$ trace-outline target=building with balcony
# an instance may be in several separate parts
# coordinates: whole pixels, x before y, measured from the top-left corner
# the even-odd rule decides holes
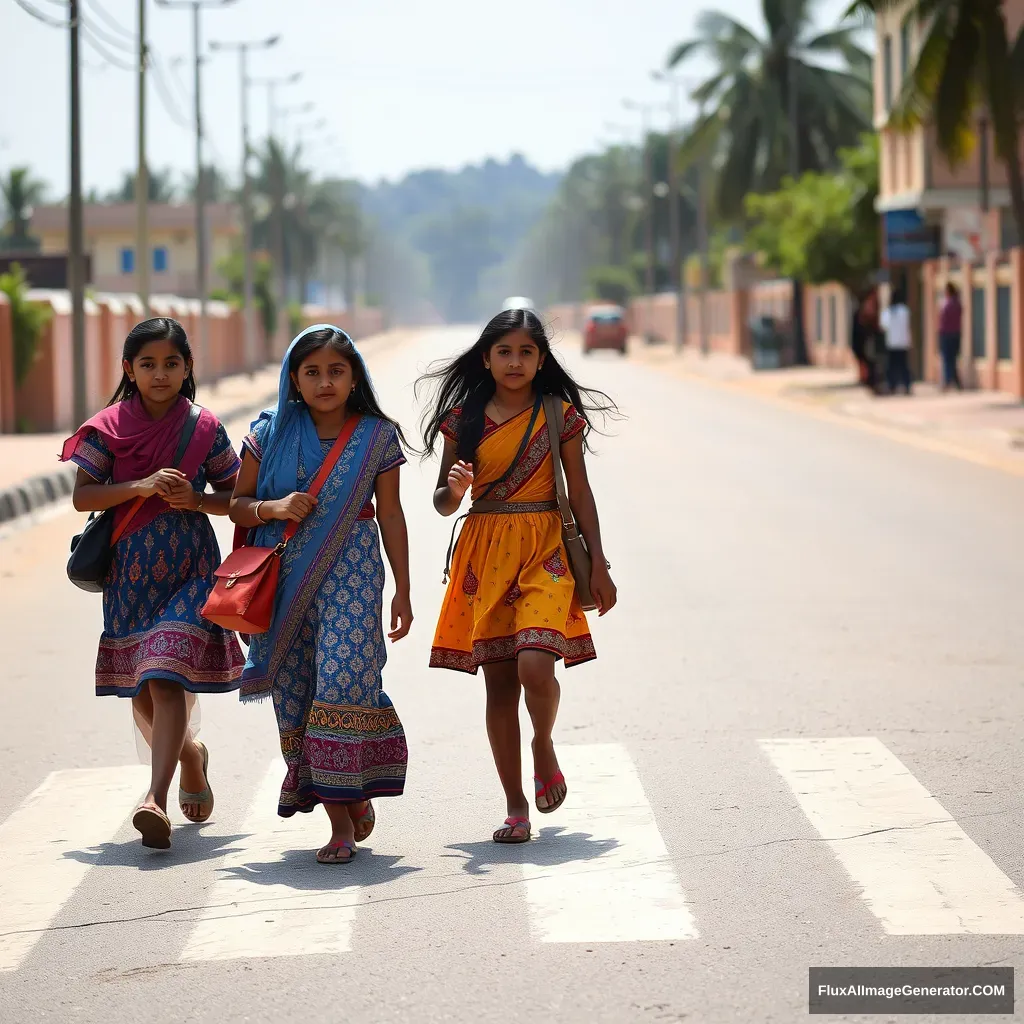
[[[952,168],[938,149],[934,127],[927,123],[906,134],[888,126],[889,114],[899,96],[906,77],[912,72],[924,31],[911,14],[914,4],[909,4],[878,15],[875,22],[877,45],[874,77],[875,93],[875,125],[880,134],[880,191],[877,207],[883,218],[887,263],[914,264],[925,258],[945,256],[968,260],[982,260],[988,251],[1005,250],[1024,242],[1017,238],[1012,216],[1005,164],[996,157],[992,132],[984,126],[984,110],[978,112],[978,144],[970,158]],[[1024,23],[1024,0],[1004,0],[1003,7],[1012,38]],[[1024,160],[1024,131],[1020,148]]]
[[[91,278],[87,285],[98,292],[132,293],[137,291],[136,206],[130,203],[105,205],[86,204],[83,211],[85,250],[90,258]],[[192,298],[198,296],[196,229],[196,212],[193,204],[164,204],[152,203],[148,212],[150,292]],[[231,252],[241,235],[239,208],[231,204],[208,204],[206,210],[209,239],[209,289],[225,287],[216,269]],[[68,245],[68,206],[37,206],[32,216],[30,233],[40,241],[43,254],[67,253]]]

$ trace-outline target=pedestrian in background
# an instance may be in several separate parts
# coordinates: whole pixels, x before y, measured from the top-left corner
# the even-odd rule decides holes
[[[909,396],[912,388],[909,354],[912,343],[911,314],[906,301],[905,292],[902,287],[893,291],[889,307],[882,313],[882,328],[885,333],[888,389],[891,395],[902,389]]]
[[[883,346],[883,339],[879,323],[879,306],[877,290],[873,288],[863,292],[853,318],[851,333],[851,350],[858,364],[860,383],[876,393],[879,391],[878,362]]]
[[[567,797],[567,785],[557,760],[552,735],[561,694],[554,668],[558,660],[570,667],[595,659],[596,652],[570,566],[556,496],[555,470],[543,395],[555,396],[562,420],[555,427],[571,508],[594,561],[589,587],[601,616],[615,606],[617,595],[604,556],[597,511],[583,461],[591,413],[615,409],[608,396],[580,387],[555,357],[541,321],[531,310],[511,309],[494,316],[472,348],[425,377],[439,386],[423,422],[426,451],[433,452],[439,435],[445,438],[441,466],[433,501],[440,515],[454,515],[470,488],[474,503],[445,573],[450,579],[431,650],[430,665],[474,674],[484,668],[487,730],[499,778],[505,792],[507,818],[491,837],[497,843],[523,843],[531,838],[529,803],[522,788],[519,707],[522,690],[532,720],[535,804],[540,813],[554,812]]]
[[[351,339],[337,327],[321,324],[306,329],[293,340],[282,362],[277,408],[260,416],[244,441],[243,461],[231,505],[232,521],[248,530],[252,545],[272,548],[284,541],[289,524],[302,524],[283,550],[271,630],[251,637],[241,694],[243,702],[272,696],[286,769],[277,813],[285,818],[323,804],[332,827],[331,840],[316,853],[320,864],[347,864],[375,826],[375,812],[370,798],[402,795],[408,758],[405,730],[381,684],[387,655],[381,618],[385,575],[379,546],[382,538],[396,587],[390,615],[392,642],[407,636],[412,622],[407,527],[400,500],[399,467],[405,463],[399,426],[382,412],[364,362]],[[326,477],[315,498],[305,492],[326,463]]]
[[[167,813],[168,789],[180,763],[179,807],[189,821],[208,820],[215,804],[208,778],[209,751],[189,727],[196,694],[229,692],[238,688],[244,659],[235,635],[204,620],[199,612],[212,589],[220,555],[209,515],[225,516],[240,462],[223,427],[212,413],[193,405],[196,389],[192,353],[183,327],[171,318],[154,318],[138,324],[124,341],[122,381],[107,408],[87,421],[64,445],[61,458],[79,466],[72,499],[76,510],[98,512],[116,507],[114,534],[121,530],[103,591],[103,627],[96,667],[96,694],[132,698],[135,719],[151,749],[152,772],[149,792],[132,819],[146,847],[168,849],[172,828]],[[175,467],[182,436],[190,419],[193,433]]]
[[[939,346],[943,371],[943,391],[949,390],[950,385],[963,390],[958,365],[960,355],[962,332],[962,307],[958,290],[951,280],[945,286],[945,297],[939,313]]]

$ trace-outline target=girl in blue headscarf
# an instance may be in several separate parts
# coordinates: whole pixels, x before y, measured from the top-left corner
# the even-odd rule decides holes
[[[382,685],[381,673],[387,658],[382,623],[384,572],[380,550],[381,538],[396,586],[388,636],[393,642],[407,636],[412,622],[407,529],[399,494],[399,468],[404,462],[401,428],[382,413],[364,362],[350,338],[336,326],[316,325],[302,332],[291,344],[283,360],[277,409],[262,414],[244,441],[242,465],[231,502],[231,520],[250,531],[247,543],[265,548],[279,544],[290,521],[302,524],[283,552],[271,631],[252,637],[240,693],[243,702],[272,696],[287,770],[277,811],[283,818],[324,805],[332,826],[331,841],[316,853],[320,863],[347,864],[375,825],[372,798],[402,794],[407,764],[407,744],[402,724]],[[341,455],[315,499],[305,492],[338,437],[350,433]]]

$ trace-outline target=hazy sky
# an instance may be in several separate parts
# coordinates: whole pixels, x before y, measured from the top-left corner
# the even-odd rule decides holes
[[[639,115],[623,109],[623,98],[666,103],[669,92],[649,79],[675,42],[690,35],[697,11],[710,4],[663,0],[518,0],[514,3],[447,0],[238,0],[228,8],[203,13],[205,40],[257,40],[280,32],[278,47],[251,56],[250,76],[267,77],[304,72],[302,82],[277,89],[277,107],[293,108],[312,101],[315,112],[281,117],[292,132],[306,124],[310,157],[325,173],[343,174],[371,182],[423,167],[453,168],[518,151],[544,170],[562,168],[575,156],[639,130]],[[27,163],[61,194],[67,189],[67,33],[37,22],[13,0],[0,1],[0,169]],[[83,162],[86,187],[111,188],[136,159],[136,75],[109,65],[87,45],[83,78]],[[147,0],[148,35],[184,126],[172,121],[151,81],[147,138],[150,166],[190,170],[194,162],[191,104],[191,13],[164,9]],[[241,150],[239,68],[236,54],[215,54],[204,66],[204,112],[212,159],[235,174]],[[103,39],[133,47],[138,0],[82,0],[85,21]],[[267,135],[267,88],[251,89],[251,118],[254,140]],[[752,25],[760,26],[760,0],[728,0],[727,10]],[[846,0],[820,0],[820,24],[830,25],[847,5]],[[24,0],[47,15],[59,18],[67,7],[59,0]],[[107,42],[105,48],[128,64],[133,56]],[[696,59],[684,73],[699,76],[708,66]],[[659,112],[654,125],[666,126],[668,112]]]

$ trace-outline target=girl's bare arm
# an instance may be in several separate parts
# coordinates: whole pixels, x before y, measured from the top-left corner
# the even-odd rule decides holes
[[[80,467],[77,473],[72,497],[74,509],[81,512],[100,512],[141,497],[147,498],[157,494],[167,498],[185,478],[177,469],[163,469],[143,480],[115,483],[101,483]]]
[[[458,511],[467,490],[472,486],[473,478],[472,467],[456,458],[456,441],[446,437],[437,484],[433,497],[434,508],[443,516],[449,516]]]
[[[395,580],[396,592],[391,607],[390,640],[396,641],[406,636],[410,631],[413,619],[410,590],[409,550],[407,525],[400,499],[400,471],[397,467],[378,476],[375,487],[378,523],[384,548]]]
[[[570,505],[575,519],[595,563],[605,564],[605,559],[596,502],[589,481],[586,469],[582,434],[561,445],[561,457],[566,479],[567,489]]]

